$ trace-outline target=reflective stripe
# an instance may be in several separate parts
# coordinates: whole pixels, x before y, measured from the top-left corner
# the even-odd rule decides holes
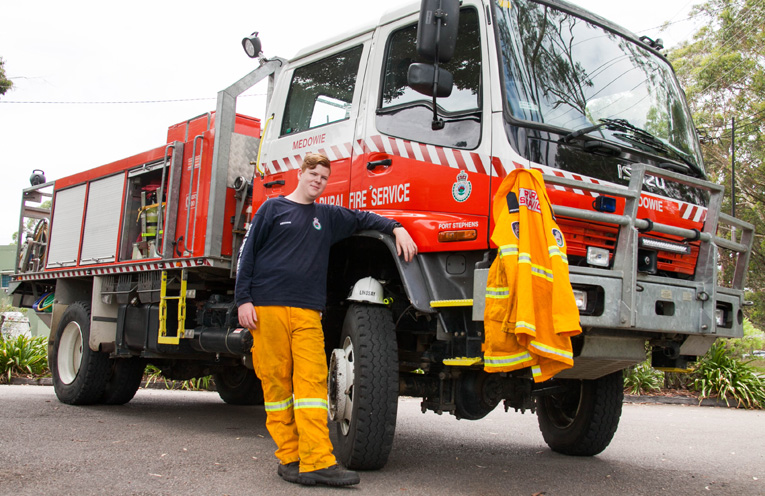
[[[537,275],[535,276],[541,277],[553,283],[553,272],[543,267],[538,265],[532,264],[532,275]]]
[[[504,299],[509,298],[509,287],[486,287],[486,298]]]
[[[531,255],[528,253],[519,253],[518,259],[518,263],[531,263]]]
[[[516,330],[520,328],[523,329],[527,329],[535,333],[536,332],[536,328],[533,324],[526,322],[522,321],[518,321],[515,326]]]
[[[501,256],[516,255],[518,254],[518,245],[514,245],[513,244],[509,245],[505,245],[499,248],[500,254]]]
[[[568,264],[568,260],[566,255],[561,252],[559,248],[556,246],[552,246],[548,248],[549,255],[550,257],[559,256],[564,263]]]
[[[265,409],[267,412],[280,411],[287,410],[293,407],[293,397],[288,398],[288,399],[276,402],[264,402]]]
[[[503,367],[518,364],[532,359],[531,355],[526,352],[515,354],[514,355],[494,356],[484,356],[484,367]]]
[[[536,378],[542,375],[541,368],[540,366],[532,366],[531,368],[533,376]]]
[[[317,408],[327,410],[328,408],[328,404],[326,399],[316,398],[305,398],[301,399],[295,399],[295,409]]]
[[[555,348],[536,341],[531,341],[530,346],[547,353],[556,355],[570,359],[573,358],[573,353],[570,351]]]

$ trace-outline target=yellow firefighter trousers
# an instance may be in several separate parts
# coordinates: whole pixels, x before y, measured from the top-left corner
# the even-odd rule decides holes
[[[262,383],[267,416],[266,427],[277,445],[276,456],[283,465],[300,460],[300,472],[308,472],[322,469],[336,464],[327,426],[327,368],[320,311],[280,306],[255,307],[258,320],[257,328],[250,330],[254,339],[252,350],[255,370]]]

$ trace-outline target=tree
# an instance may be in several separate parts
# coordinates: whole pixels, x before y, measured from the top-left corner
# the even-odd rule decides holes
[[[765,4],[760,0],[710,0],[693,8],[692,15],[701,17],[703,26],[695,34],[692,41],[686,42],[668,54],[686,91],[696,125],[701,134],[705,163],[710,179],[726,186],[725,210],[731,212],[731,194],[730,187],[732,142],[731,120],[735,118],[736,216],[754,224],[757,234],[754,244],[747,285],[750,292],[747,297],[756,303],[748,311],[750,319],[759,327],[765,326],[765,214],[765,141],[762,134],[765,123],[765,36],[761,28],[765,20]]]
[[[4,95],[8,90],[12,88],[13,84],[10,80],[6,78],[4,65],[5,61],[0,57],[0,95]]]

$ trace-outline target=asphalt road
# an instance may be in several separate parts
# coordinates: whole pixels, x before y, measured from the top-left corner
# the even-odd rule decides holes
[[[304,487],[286,483],[277,477],[273,444],[264,427],[265,414],[262,407],[234,407],[224,404],[215,393],[154,390],[140,390],[133,401],[125,406],[72,407],[58,402],[51,386],[0,386],[0,495],[180,495],[319,494],[338,493],[366,495],[589,495],[765,495],[765,412],[693,406],[625,404],[620,427],[608,449],[594,458],[576,458],[555,454],[544,445],[534,414],[504,413],[500,407],[482,421],[458,421],[448,415],[421,414],[418,399],[401,398],[395,442],[389,462],[382,471],[361,473],[362,484],[351,489]]]

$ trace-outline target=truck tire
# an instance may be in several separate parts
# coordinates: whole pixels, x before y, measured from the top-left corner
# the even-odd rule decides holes
[[[61,402],[73,405],[82,405],[98,403],[103,399],[109,372],[109,356],[105,353],[91,351],[88,345],[90,330],[90,304],[82,301],[70,304],[63,314],[55,334],[55,340],[50,353],[49,362],[55,393]]]
[[[225,371],[213,374],[214,381],[220,398],[226,403],[232,405],[262,405],[264,401],[263,393],[261,383],[254,371],[243,366],[226,368]]]
[[[391,451],[395,430],[398,395],[398,361],[395,328],[390,311],[384,307],[353,304],[348,309],[342,328],[341,345],[345,359],[345,368],[349,371],[344,380],[344,391],[335,391],[345,397],[341,400],[347,404],[336,420],[338,444],[335,450],[339,460],[349,469],[372,470],[383,468]],[[330,372],[330,390],[334,389]]]
[[[537,398],[537,413],[539,426],[545,441],[553,451],[572,456],[593,456],[603,451],[610,443],[617,429],[622,409],[623,395],[623,381],[622,372],[621,371],[593,380],[567,381],[573,385],[568,392]]]
[[[102,403],[109,405],[120,405],[128,403],[134,396],[140,386],[146,366],[145,360],[137,357],[129,358],[109,359],[110,374],[109,379],[106,384]]]

